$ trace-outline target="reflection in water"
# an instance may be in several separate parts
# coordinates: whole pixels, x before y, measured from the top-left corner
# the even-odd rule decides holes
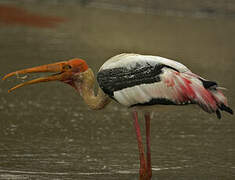
[[[186,17],[182,18],[159,16],[147,14],[139,14],[71,5],[59,5],[32,3],[22,5],[27,9],[34,9],[41,14],[53,13],[70,20],[54,28],[41,29],[18,26],[5,26],[1,23],[0,36],[0,71],[2,75],[15,70],[77,57],[85,58],[91,67],[97,71],[107,58],[122,52],[133,52],[147,54],[159,55],[178,60],[203,77],[218,81],[220,85],[229,89],[225,93],[229,98],[230,107],[235,108],[234,74],[235,42],[235,28],[234,19],[195,19]],[[135,136],[130,114],[126,109],[114,103],[102,111],[93,112],[88,109],[73,89],[60,83],[44,84],[23,88],[12,94],[7,94],[7,89],[22,80],[14,78],[0,84],[0,179],[103,179],[137,179],[139,166],[138,153]],[[225,115],[219,122],[215,116],[207,114],[196,107],[173,107],[169,109],[160,109],[155,114],[151,123],[152,147],[153,178],[176,180],[201,179],[213,180],[218,179],[234,179],[234,155],[235,151],[234,142],[234,116]]]
[[[14,24],[28,26],[41,27],[45,27],[50,28],[54,27],[60,23],[64,22],[65,20],[65,19],[57,17],[51,17],[43,16],[27,12],[27,11],[21,8],[16,7],[12,6],[4,5],[0,5],[0,21],[1,23],[10,24]]]

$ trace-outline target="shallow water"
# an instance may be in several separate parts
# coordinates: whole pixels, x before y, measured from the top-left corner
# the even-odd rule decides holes
[[[85,59],[96,73],[106,59],[119,53],[130,52],[158,55],[178,60],[187,66],[194,72],[208,79],[215,80],[222,86],[228,89],[225,93],[228,97],[230,106],[234,109],[235,105],[234,63],[235,55],[235,24],[234,18],[202,18],[163,16],[151,14],[120,11],[99,8],[83,7],[78,4],[46,4],[38,3],[16,4],[27,11],[48,16],[59,17],[65,20],[54,27],[36,27],[29,24],[0,24],[0,71],[2,75],[18,69],[79,57]],[[94,112],[89,110],[72,88],[58,82],[34,85],[20,89],[10,94],[6,90],[24,79],[21,78],[12,78],[0,84],[0,179],[125,179],[138,179],[138,171],[139,165],[137,144],[131,118],[129,111],[116,103],[111,103],[105,110]],[[235,142],[234,117],[223,113],[222,120],[217,120],[215,115],[209,115],[195,106],[160,108],[154,115],[151,122],[153,179],[191,180],[226,180],[235,178]],[[140,122],[143,128],[144,123]]]

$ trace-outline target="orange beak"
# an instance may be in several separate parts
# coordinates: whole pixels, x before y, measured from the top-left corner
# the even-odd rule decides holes
[[[3,77],[2,79],[4,80],[8,78],[9,77],[16,75],[32,73],[49,72],[53,72],[57,73],[46,77],[42,77],[28,81],[19,84],[8,90],[8,92],[10,92],[16,89],[24,86],[27,85],[43,82],[56,81],[61,81],[70,85],[76,88],[76,86],[74,82],[76,80],[75,75],[82,72],[87,71],[88,67],[85,61],[81,59],[72,59],[68,61],[64,61],[51,64],[34,67],[16,71],[8,74]]]

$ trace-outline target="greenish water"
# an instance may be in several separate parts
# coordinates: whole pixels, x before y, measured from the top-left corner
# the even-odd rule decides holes
[[[42,28],[0,23],[0,70],[1,76],[15,70],[77,57],[84,58],[96,73],[100,66],[111,56],[124,52],[131,52],[158,55],[178,60],[187,66],[194,72],[208,79],[215,80],[222,86],[228,89],[225,93],[229,100],[230,105],[234,110],[235,104],[234,64],[235,54],[235,24],[233,18],[197,18],[154,15],[87,7],[76,5],[28,3],[19,5],[27,10],[46,15],[64,17],[66,21],[53,28]],[[57,82],[26,87],[9,94],[6,90],[23,79],[12,78],[0,84],[0,179],[103,179],[138,179],[138,171],[139,165],[138,152],[134,129],[129,111],[116,103],[111,103],[105,110],[93,112],[89,110],[82,100],[71,87]],[[235,142],[234,116],[223,114],[222,120],[217,120],[215,115],[207,114],[195,106],[175,107],[160,109],[155,114],[151,122],[153,179],[188,180],[231,180],[235,178]],[[145,123],[141,122],[142,128]]]

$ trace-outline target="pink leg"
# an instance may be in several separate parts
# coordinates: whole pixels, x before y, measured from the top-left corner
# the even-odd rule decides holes
[[[147,154],[147,173],[150,180],[152,176],[151,158],[151,154],[150,141],[150,113],[145,113],[145,117],[146,131],[146,138]]]
[[[140,131],[140,127],[138,121],[138,113],[135,111],[133,111],[133,116],[135,129],[137,138],[139,151],[140,163],[140,169],[139,171],[140,175],[140,179],[143,180],[145,179],[146,175],[146,165],[144,152],[144,148],[142,142],[141,134]]]

